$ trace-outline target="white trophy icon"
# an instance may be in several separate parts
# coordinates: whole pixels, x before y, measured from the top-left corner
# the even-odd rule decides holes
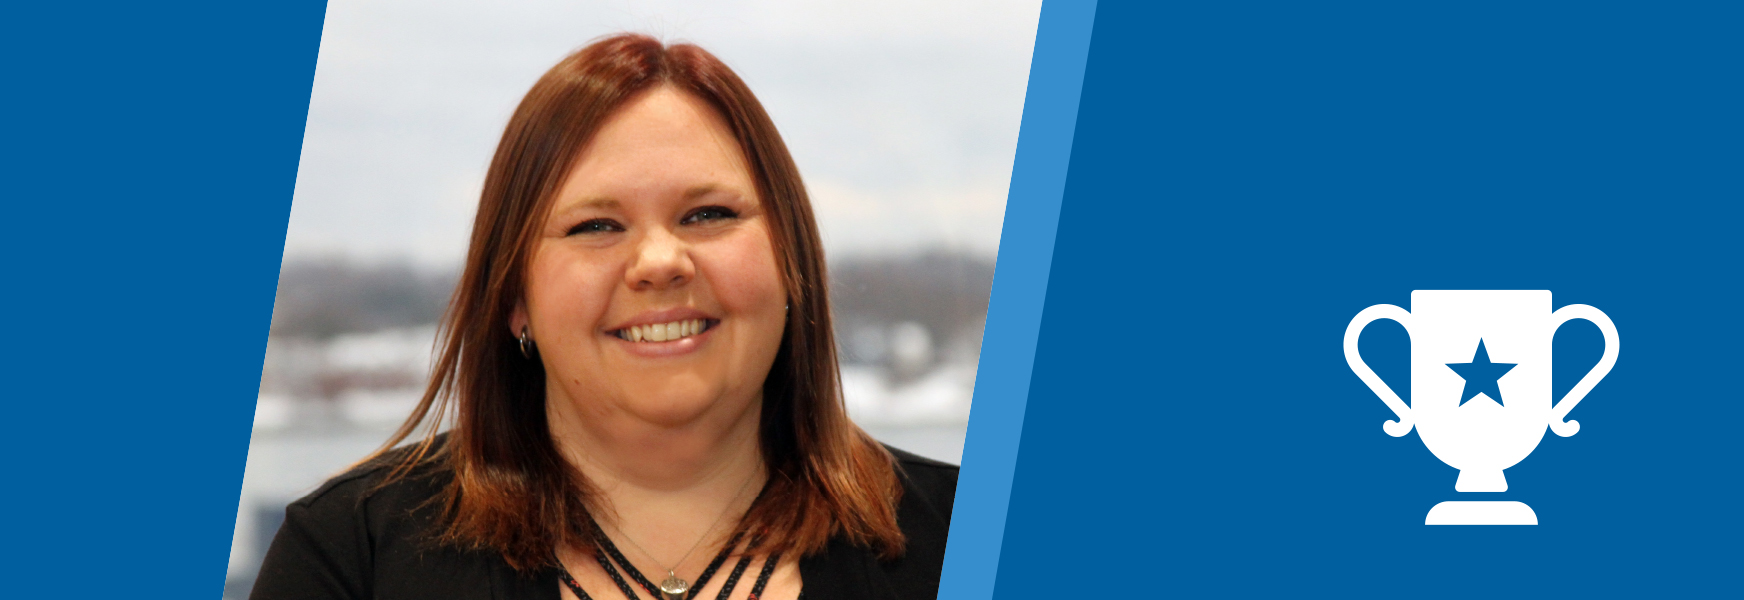
[[[1425,445],[1440,460],[1460,471],[1454,488],[1460,492],[1503,492],[1508,488],[1503,472],[1528,456],[1542,440],[1546,427],[1565,438],[1579,432],[1579,422],[1565,420],[1569,413],[1615,365],[1619,350],[1618,332],[1610,319],[1595,307],[1575,303],[1552,312],[1550,290],[1416,290],[1411,295],[1411,311],[1385,303],[1361,310],[1348,325],[1343,344],[1346,360],[1357,376],[1393,410],[1399,420],[1382,423],[1384,432],[1398,438],[1416,428]],[[1358,348],[1359,335],[1369,322],[1389,318],[1404,326],[1410,337],[1411,406],[1407,406],[1362,360]],[[1559,402],[1551,403],[1552,340],[1557,328],[1572,319],[1585,319],[1597,325],[1606,341],[1602,358]],[[1433,506],[1425,519],[1428,525],[1537,525],[1537,514],[1525,503],[1504,501],[1446,501]]]

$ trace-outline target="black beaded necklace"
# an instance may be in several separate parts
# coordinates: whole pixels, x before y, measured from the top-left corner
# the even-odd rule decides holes
[[[595,539],[595,559],[628,600],[639,600],[636,592],[623,577],[625,572],[652,597],[663,600],[693,600],[727,559],[742,537],[742,532],[735,534],[699,576],[687,594],[664,594],[642,573],[627,560],[611,540],[601,532]],[[748,598],[752,600],[759,600],[780,558],[780,553],[772,553],[765,560]],[[726,580],[716,600],[727,600],[753,558],[745,554],[736,564]],[[593,600],[559,562],[561,581],[581,600]]]
[[[655,600],[694,600],[738,545],[744,534],[742,529],[735,532],[693,584],[683,593],[665,593],[630,563],[598,523],[589,515],[589,524],[595,533],[594,556],[596,560],[628,600],[640,600],[625,578],[618,565]],[[766,558],[747,600],[759,600],[782,554],[776,551]],[[717,600],[728,600],[737,583],[753,559],[747,552],[735,565],[717,596]],[[557,560],[560,580],[580,600],[593,600],[578,584],[561,561]],[[766,485],[751,502],[753,507],[760,503],[768,489]],[[755,547],[760,538],[753,536],[748,547]],[[797,600],[805,600],[803,589]]]

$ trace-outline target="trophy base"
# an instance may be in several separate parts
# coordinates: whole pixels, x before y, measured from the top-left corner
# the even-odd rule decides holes
[[[1538,525],[1536,513],[1526,504],[1515,501],[1446,501],[1437,504],[1428,512],[1425,525]]]

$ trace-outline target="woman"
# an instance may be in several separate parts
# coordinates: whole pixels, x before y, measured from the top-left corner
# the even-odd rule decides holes
[[[767,114],[738,77],[701,48],[622,34],[595,43],[562,61],[537,82],[512,117],[489,170],[462,279],[444,321],[440,356],[423,401],[381,452],[289,507],[257,580],[254,598],[796,598],[934,598],[957,475],[957,468],[880,446],[848,420],[841,401],[821,247],[807,197],[796,168]],[[389,451],[422,430],[421,441]]]

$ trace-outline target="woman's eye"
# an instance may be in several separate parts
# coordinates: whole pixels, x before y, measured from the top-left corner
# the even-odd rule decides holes
[[[713,206],[696,209],[684,217],[680,224],[701,224],[716,221],[736,218],[738,213],[726,207]]]
[[[607,219],[592,219],[578,224],[568,230],[567,235],[592,234],[623,231],[623,227],[614,221]]]

